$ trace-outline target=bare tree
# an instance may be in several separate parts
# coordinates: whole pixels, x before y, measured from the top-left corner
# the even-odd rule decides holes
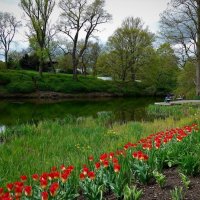
[[[20,22],[16,20],[16,18],[11,14],[7,12],[0,12],[0,50],[1,48],[4,52],[3,55],[4,55],[6,67],[7,67],[8,63],[8,55],[10,48],[11,42],[12,42],[15,35],[17,29],[20,25]]]
[[[197,61],[196,70],[196,78],[195,82],[196,88],[196,95],[200,97],[200,0],[170,0],[172,1],[168,4],[168,8],[161,14],[160,26],[161,30],[161,35],[169,42],[175,45],[181,53],[183,58],[193,58]]]
[[[55,0],[21,0],[21,2],[20,4],[22,8],[26,14],[29,18],[30,22],[30,25],[31,37],[34,37],[39,47],[39,55],[40,61],[39,72],[41,76],[42,74],[43,68],[45,55],[46,47],[47,33],[47,29],[49,22],[50,16],[52,13],[53,9],[55,5]]]
[[[95,0],[90,4],[85,0],[60,0],[59,5],[59,6],[62,10],[61,18],[60,23],[58,28],[62,33],[66,34],[73,44],[73,47],[71,52],[73,61],[73,79],[77,80],[77,67],[85,50],[87,47],[88,42],[94,32],[97,31],[97,26],[101,24],[105,23],[111,20],[111,15],[104,10],[104,6],[105,2],[104,0]],[[79,40],[80,34],[84,35],[84,44],[81,49],[78,50],[77,46]]]

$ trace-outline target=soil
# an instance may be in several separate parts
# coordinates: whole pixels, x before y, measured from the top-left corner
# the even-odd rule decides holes
[[[190,181],[190,185],[188,190],[184,189],[184,186],[179,175],[178,169],[176,168],[167,168],[169,169],[165,169],[163,173],[166,177],[166,183],[164,187],[160,188],[158,184],[154,181],[152,181],[147,185],[145,185],[137,184],[137,189],[141,189],[143,192],[143,194],[140,200],[172,200],[170,191],[174,189],[176,187],[181,187],[183,188],[184,200],[200,200],[200,176],[194,177],[189,177]],[[104,198],[104,199],[109,200],[117,200],[117,199],[114,194],[106,194]],[[82,195],[77,199],[80,200],[85,200],[85,199]]]
[[[158,184],[157,184],[154,182],[148,185],[144,186],[139,186],[137,187],[143,190],[143,195],[141,199],[142,200],[170,200],[171,198],[171,196],[170,191],[174,189],[176,187],[183,187],[184,189],[184,186],[179,175],[178,170],[177,168],[168,168],[170,169],[165,169],[163,173],[166,177],[166,182],[165,186],[161,189]],[[184,200],[200,200],[200,176],[196,176],[198,177],[189,177],[190,181],[190,186],[188,190],[183,189],[184,196]]]

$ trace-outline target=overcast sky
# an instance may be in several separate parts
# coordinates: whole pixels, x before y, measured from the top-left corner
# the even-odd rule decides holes
[[[100,27],[101,31],[101,32],[98,33],[99,39],[103,41],[104,42],[106,41],[108,37],[112,35],[115,29],[119,27],[124,19],[129,16],[138,17],[142,18],[145,23],[145,25],[149,26],[149,28],[152,32],[157,33],[158,29],[159,14],[163,12],[166,8],[167,4],[170,0],[105,0],[106,4],[105,3],[105,8],[111,15],[112,13],[113,19],[111,23],[105,24]],[[4,11],[10,12],[14,15],[20,20],[24,19],[23,13],[22,9],[18,6],[20,0],[0,0],[0,11]],[[25,44],[26,38],[24,34],[24,29],[20,28],[18,35],[14,38],[20,42],[21,43]],[[59,10],[57,9],[56,8],[53,14],[53,20],[57,19],[57,18],[59,14]],[[60,0],[56,0],[57,3]]]

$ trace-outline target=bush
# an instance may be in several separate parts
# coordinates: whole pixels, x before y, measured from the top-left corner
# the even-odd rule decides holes
[[[10,79],[8,77],[4,76],[1,74],[0,75],[0,85],[7,85],[10,81]]]
[[[30,93],[34,91],[35,90],[34,87],[33,82],[29,81],[25,81],[23,82],[13,82],[7,85],[7,90],[12,93]]]

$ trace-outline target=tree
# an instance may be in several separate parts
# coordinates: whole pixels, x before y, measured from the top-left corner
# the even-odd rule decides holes
[[[35,54],[37,53],[33,53],[29,55],[28,53],[25,53],[23,57],[19,60],[19,63],[22,69],[31,70],[38,70],[39,59],[37,55]]]
[[[195,83],[196,87],[196,95],[199,96],[200,94],[200,0],[171,0],[167,9],[161,14],[160,25],[161,31],[161,35],[169,42],[175,45],[179,49],[181,54],[182,54],[185,61],[189,58],[195,58],[196,62],[197,62],[196,67],[196,79]]]
[[[21,6],[24,11],[29,18],[30,20],[30,25],[29,27],[31,32],[30,36],[34,38],[37,43],[39,47],[38,54],[40,62],[39,67],[39,72],[42,77],[42,74],[44,62],[46,51],[47,32],[47,28],[49,23],[49,19],[55,5],[55,0],[21,0]]]
[[[161,45],[160,45],[158,49],[156,50],[152,48],[148,48],[150,49],[146,52],[146,62],[139,72],[139,77],[145,87],[148,94],[159,95],[167,95],[165,94],[171,92],[176,89],[177,83],[177,76],[179,71],[180,71],[178,67],[178,59],[174,52],[172,48],[169,43],[165,43]]]
[[[105,0],[95,0],[90,4],[85,0],[60,0],[59,5],[59,6],[62,10],[62,13],[60,23],[58,27],[61,32],[68,36],[68,38],[72,41],[73,45],[71,52],[73,64],[73,79],[77,80],[77,68],[79,64],[81,58],[83,54],[87,47],[89,39],[91,38],[93,33],[97,30],[97,27],[101,24],[103,24],[111,20],[111,15],[107,13],[104,9]],[[78,50],[77,47],[80,36],[80,34],[84,35],[84,44],[81,49]]]
[[[57,52],[58,46],[58,41],[55,40],[55,37],[57,33],[57,29],[56,31],[55,27],[49,27],[47,33],[47,39],[46,43],[47,55],[49,60],[49,64],[50,68],[52,68],[55,74],[56,72],[56,71],[53,64],[53,57],[55,57]]]
[[[97,60],[99,56],[101,51],[101,47],[99,43],[97,42],[95,42],[89,41],[87,47],[87,48],[84,52],[81,58],[80,64],[82,71],[82,72],[85,76],[87,73],[87,72],[91,72],[94,76],[96,73],[96,66]],[[82,39],[77,47],[81,49],[84,44],[84,42]]]
[[[3,56],[4,55],[6,67],[7,67],[8,63],[8,56],[10,49],[11,42],[12,42],[15,35],[17,29],[20,25],[20,22],[11,14],[7,12],[0,12],[0,50],[1,48],[4,52]]]
[[[112,58],[114,65],[113,65],[115,73],[119,74],[118,75],[118,78],[122,80],[122,81],[131,80],[135,82],[138,69],[144,64],[145,60],[144,58],[145,52],[152,44],[153,38],[153,34],[151,34],[148,30],[148,28],[144,28],[144,24],[140,18],[136,18],[130,17],[123,21],[122,26],[116,30],[112,36],[108,39],[108,45],[109,51],[111,55],[110,58]]]
[[[20,60],[22,59],[23,55],[23,51],[10,51],[9,54],[8,61],[7,65],[9,69],[20,69],[21,65],[20,67]]]
[[[176,88],[175,93],[180,95],[180,94],[185,96],[189,98],[194,97],[195,93],[195,65],[194,60],[187,59],[189,60],[186,63],[184,68],[180,70],[180,73],[178,74],[177,81],[177,90]]]

